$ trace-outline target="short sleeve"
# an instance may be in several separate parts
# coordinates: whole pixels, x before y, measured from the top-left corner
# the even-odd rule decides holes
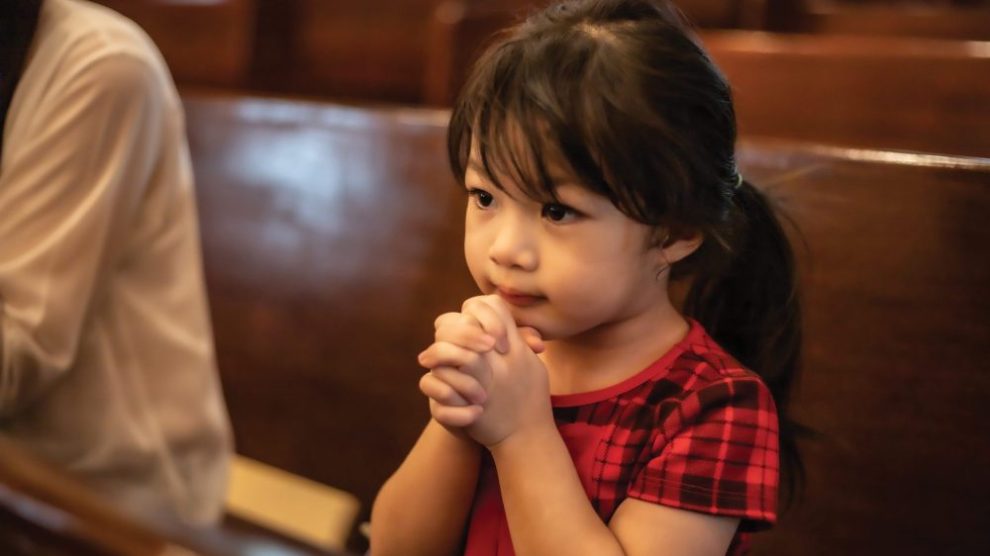
[[[686,395],[676,409],[661,423],[648,461],[632,479],[628,494],[632,498],[677,508],[743,519],[743,529],[762,528],[775,522],[779,479],[778,420],[774,403],[768,388],[754,375],[723,378]]]

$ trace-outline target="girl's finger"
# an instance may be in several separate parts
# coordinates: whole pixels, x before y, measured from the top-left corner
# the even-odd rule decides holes
[[[494,296],[481,296],[467,299],[462,306],[462,312],[476,319],[480,324],[483,330],[495,339],[495,349],[500,353],[507,353],[509,348],[507,334],[508,326],[505,320],[505,316],[493,308],[491,304],[485,302],[485,298]],[[507,321],[512,322],[511,314]]]
[[[440,315],[435,319],[434,324],[435,330],[441,328],[442,326],[459,322],[465,319],[465,314],[458,312],[448,312]]]
[[[515,328],[515,321],[512,315],[509,304],[502,298],[498,295],[492,294],[476,298],[479,302],[484,304],[491,308],[495,313],[499,319],[507,324],[507,328],[510,330]]]
[[[419,382],[419,387],[422,393],[434,401],[447,406],[454,406],[461,407],[470,405],[471,404],[450,385],[431,373],[426,373],[421,378]]]
[[[449,342],[435,342],[417,356],[417,360],[420,365],[427,369],[431,369],[439,367],[456,367],[477,366],[480,356],[477,352]]]
[[[521,337],[529,348],[535,353],[542,353],[545,349],[545,344],[539,331],[532,327],[525,326],[518,329],[518,330]]]
[[[483,405],[487,398],[487,391],[477,379],[472,375],[457,369],[446,367],[441,367],[430,370],[434,376],[448,385],[463,399],[469,404]]]
[[[438,342],[433,344],[421,353],[418,358],[420,365],[427,369],[432,370],[445,367],[467,375],[479,384],[486,391],[491,381],[491,372],[484,360],[482,354],[445,342]]]
[[[435,420],[442,425],[449,427],[466,427],[474,424],[483,413],[483,409],[477,405],[472,405],[461,407],[453,407],[440,404],[433,402],[430,407],[432,416]]]
[[[475,319],[466,316],[457,322],[450,321],[436,329],[435,337],[436,341],[450,343],[481,353],[491,350],[495,344],[495,338],[484,331]]]

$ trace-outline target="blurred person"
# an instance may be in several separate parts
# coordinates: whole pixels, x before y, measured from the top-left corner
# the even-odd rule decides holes
[[[0,303],[0,435],[13,439],[71,472],[123,510],[200,524],[215,523],[221,514],[232,447],[230,428],[217,371],[204,282],[193,182],[180,100],[165,64],[152,42],[135,24],[107,8],[82,0],[5,0],[0,6],[0,93]]]

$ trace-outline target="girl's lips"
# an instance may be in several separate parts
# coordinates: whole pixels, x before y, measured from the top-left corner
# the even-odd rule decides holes
[[[528,307],[544,301],[545,297],[531,295],[498,288],[497,293],[501,298],[513,306],[522,307]]]

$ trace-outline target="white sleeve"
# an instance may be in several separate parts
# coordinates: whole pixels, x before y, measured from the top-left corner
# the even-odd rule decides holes
[[[112,274],[128,238],[128,231],[159,155],[165,107],[164,94],[149,63],[134,54],[118,53],[91,58],[44,89],[45,99],[33,114],[21,115],[30,118],[29,133],[6,137],[0,179],[0,350],[0,418],[5,418],[37,398],[73,365],[88,313],[112,281]]]

